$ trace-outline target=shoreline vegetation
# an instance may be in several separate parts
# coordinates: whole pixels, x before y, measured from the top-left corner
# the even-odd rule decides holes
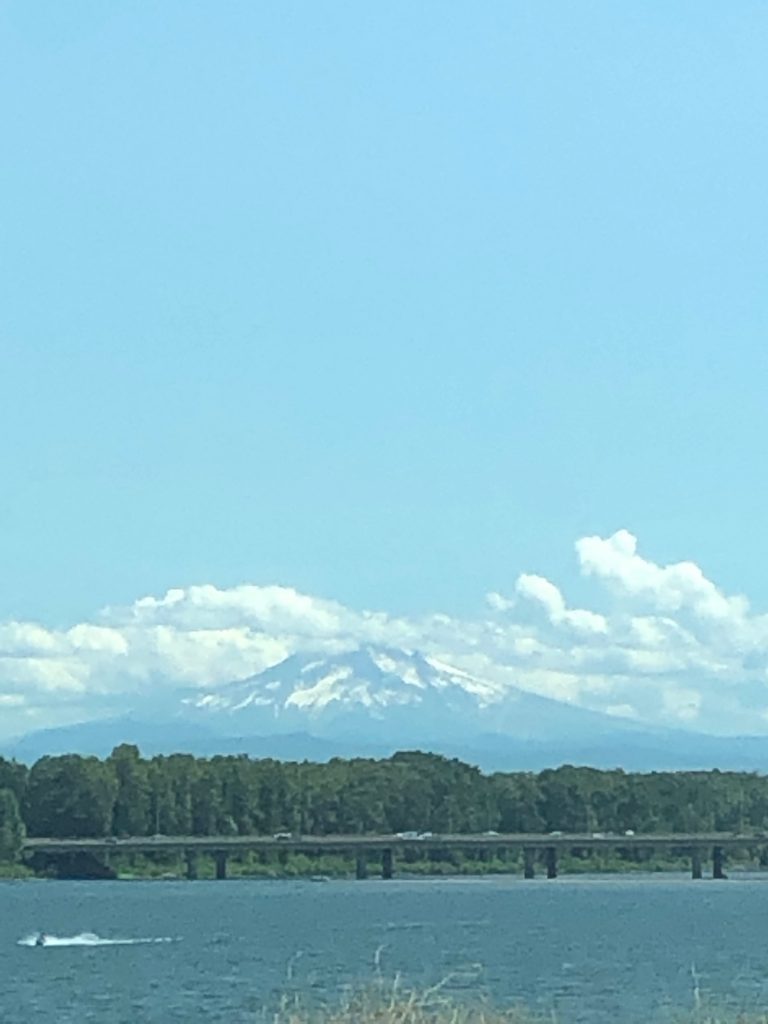
[[[647,833],[728,833],[755,837],[755,847],[729,854],[727,869],[768,868],[768,777],[752,773],[716,771],[631,773],[566,765],[538,772],[499,772],[488,775],[458,760],[419,751],[403,751],[384,759],[333,759],[327,763],[287,762],[236,755],[200,758],[182,754],[144,758],[135,746],[122,743],[105,759],[72,755],[42,757],[32,767],[0,757],[0,877],[50,876],[58,872],[54,854],[22,854],[25,837],[88,839],[167,836],[380,835],[414,832],[422,834],[606,834],[627,836],[627,846],[607,851],[574,850],[558,856],[561,874],[687,871],[687,851],[661,851],[632,847],[631,836]],[[522,874],[519,851],[420,849],[397,855],[400,876]],[[311,856],[287,851],[276,853],[254,852],[228,856],[230,877],[345,877],[354,874],[354,864],[344,855]],[[148,856],[111,853],[108,863],[91,864],[98,877],[174,877],[182,873],[177,856],[159,851]],[[212,859],[200,855],[198,877],[213,877]],[[378,875],[376,864],[369,864],[370,877]]]
[[[339,1007],[310,1010],[300,1008],[284,1009],[275,1014],[263,1015],[263,1021],[272,1024],[559,1024],[561,1019],[555,1014],[536,1013],[523,1007],[498,1008],[482,1003],[478,1005],[462,1005],[447,1000],[441,1005],[422,1005],[417,1001],[396,1001],[383,1006],[350,1003]],[[768,1024],[768,1012],[726,1011],[696,1011],[677,1013],[662,1013],[648,1020],[647,1024]]]
[[[264,1010],[261,1016],[265,1024],[370,1024],[554,1024],[554,1016],[535,1013],[522,1006],[494,1007],[489,1000],[481,996],[470,1001],[456,999],[442,990],[450,978],[432,987],[421,991],[404,989],[396,981],[393,985],[376,984],[349,992],[334,1004],[309,1007],[302,996],[284,996],[276,1010]]]
[[[422,990],[409,990],[396,983],[389,985],[381,982],[347,993],[335,1003],[317,1006],[308,1005],[302,995],[284,996],[276,1009],[264,1009],[259,1018],[268,1024],[557,1024],[561,1019],[555,1009],[541,1010],[518,1004],[499,1006],[483,995],[455,997],[444,989],[451,982],[449,977],[433,987]],[[692,1008],[678,1011],[666,1008],[648,1019],[648,1024],[768,1024],[768,1011],[757,1009],[737,1009],[711,1005],[696,988],[692,995]]]
[[[227,877],[233,880],[310,880],[320,882],[355,878],[355,861],[342,855],[307,856],[303,854],[283,854],[280,859],[256,853],[246,853],[229,857]],[[400,861],[397,876],[400,880],[421,878],[499,877],[522,878],[522,859],[510,853],[508,859],[496,857],[483,861],[457,853],[448,860],[435,861],[425,857],[410,862]],[[690,877],[689,857],[654,857],[641,863],[621,858],[617,853],[604,855],[564,856],[560,860],[561,877],[588,875],[616,876],[682,874]],[[121,881],[146,880],[187,881],[186,870],[182,857],[172,854],[145,856],[141,854],[125,854],[111,857],[109,879]],[[63,877],[52,866],[35,870],[24,862],[0,862],[0,881]],[[756,873],[768,874],[758,859],[746,857],[741,859],[731,858],[728,865],[729,874]],[[201,853],[197,859],[197,880],[213,880],[216,876],[214,858]],[[375,864],[371,864],[370,880],[378,880]],[[540,869],[538,878],[551,884]]]

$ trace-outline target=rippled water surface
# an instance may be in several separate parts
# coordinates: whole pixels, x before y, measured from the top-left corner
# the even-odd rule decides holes
[[[319,1000],[351,983],[372,981],[377,953],[385,979],[400,973],[413,984],[433,983],[452,973],[451,984],[462,997],[483,991],[499,1004],[517,999],[555,1013],[562,1023],[647,1022],[649,1011],[668,1021],[672,1009],[693,1007],[694,973],[705,996],[744,1008],[768,1005],[768,880],[741,878],[720,882],[652,878],[614,879],[561,878],[553,882],[494,879],[340,882],[0,882],[0,1021],[4,1024],[98,1022],[207,1024],[253,1020],[255,1011],[287,988]],[[56,942],[42,949],[30,944],[31,934],[45,930]]]

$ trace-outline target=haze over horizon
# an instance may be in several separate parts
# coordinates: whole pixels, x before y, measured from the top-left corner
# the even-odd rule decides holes
[[[766,7],[755,2],[626,8],[598,0],[573,7],[533,3],[349,5],[340,1],[134,5],[9,1],[0,8],[0,81],[6,101],[0,270],[0,738],[122,707],[157,687],[217,685],[252,674],[292,653],[374,643],[424,651],[488,679],[620,717],[725,734],[768,733],[768,485],[765,474],[768,289]]]

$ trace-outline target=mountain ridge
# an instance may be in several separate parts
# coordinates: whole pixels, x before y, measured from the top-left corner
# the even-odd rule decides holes
[[[448,740],[465,738],[468,731],[500,733],[520,739],[551,739],[554,735],[571,736],[575,730],[606,733],[645,731],[644,725],[627,719],[619,719],[510,686],[491,683],[439,659],[402,649],[367,645],[339,655],[296,654],[254,676],[186,697],[182,703],[187,721],[206,721],[217,730],[233,722],[248,723],[248,733],[266,728],[270,732],[309,730],[320,735],[336,736],[350,730],[356,735],[375,727],[375,740],[433,735]]]
[[[125,716],[33,732],[13,742],[0,743],[0,755],[30,764],[42,756],[74,753],[104,757],[120,743],[135,743],[145,755],[183,753],[201,757],[240,755],[289,761],[327,761],[333,758],[386,758],[403,749],[417,749],[459,759],[488,771],[539,771],[565,764],[631,771],[723,770],[768,772],[768,747],[763,737],[751,736],[728,738],[681,732],[671,734],[650,732],[618,737],[604,737],[584,745],[578,742],[524,741],[492,733],[472,737],[465,745],[430,739],[402,745],[317,737],[307,733],[286,733],[268,736],[225,736],[201,729],[189,731],[175,723],[172,727]]]

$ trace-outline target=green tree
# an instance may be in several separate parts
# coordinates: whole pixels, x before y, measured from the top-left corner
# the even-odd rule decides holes
[[[0,793],[0,861],[10,862],[18,859],[26,833],[15,792],[7,788],[1,788]]]
[[[0,789],[14,794],[30,835],[58,837],[161,832],[168,835],[269,834],[283,829],[321,836],[333,833],[382,834],[410,830],[429,830],[437,833],[499,831],[527,833],[560,830],[567,832],[691,832],[768,830],[768,777],[731,771],[628,773],[567,765],[537,773],[500,773],[488,776],[461,761],[418,751],[404,751],[384,760],[334,758],[327,763],[285,763],[270,759],[224,756],[202,759],[180,754],[144,760],[135,746],[120,745],[106,761],[74,756],[42,758],[32,769],[0,758]],[[6,796],[4,818],[14,821]]]
[[[59,757],[44,757],[34,765],[30,773],[24,803],[24,817],[29,833],[35,836],[64,837],[102,837],[110,834],[115,800],[117,793],[117,781],[110,765],[93,757],[81,757],[77,755],[67,755]]]
[[[13,792],[20,806],[23,800],[28,774],[28,769],[26,765],[0,757],[0,789],[8,789]]]
[[[154,830],[170,835],[187,835],[193,832],[193,791],[197,777],[204,762],[189,755],[175,754],[168,757],[161,757],[154,759],[155,770],[153,774],[153,801],[156,811],[160,810],[159,829]]]
[[[115,835],[132,836],[146,835],[149,831],[150,805],[150,787],[148,765],[141,759],[138,748],[132,745],[122,744],[113,750],[108,762],[114,773],[117,783],[117,793],[113,809],[112,830]]]
[[[541,812],[542,795],[536,776],[527,774],[498,775],[494,780],[496,789],[499,817],[498,827],[502,832],[515,833],[534,833],[546,831],[546,823]]]

